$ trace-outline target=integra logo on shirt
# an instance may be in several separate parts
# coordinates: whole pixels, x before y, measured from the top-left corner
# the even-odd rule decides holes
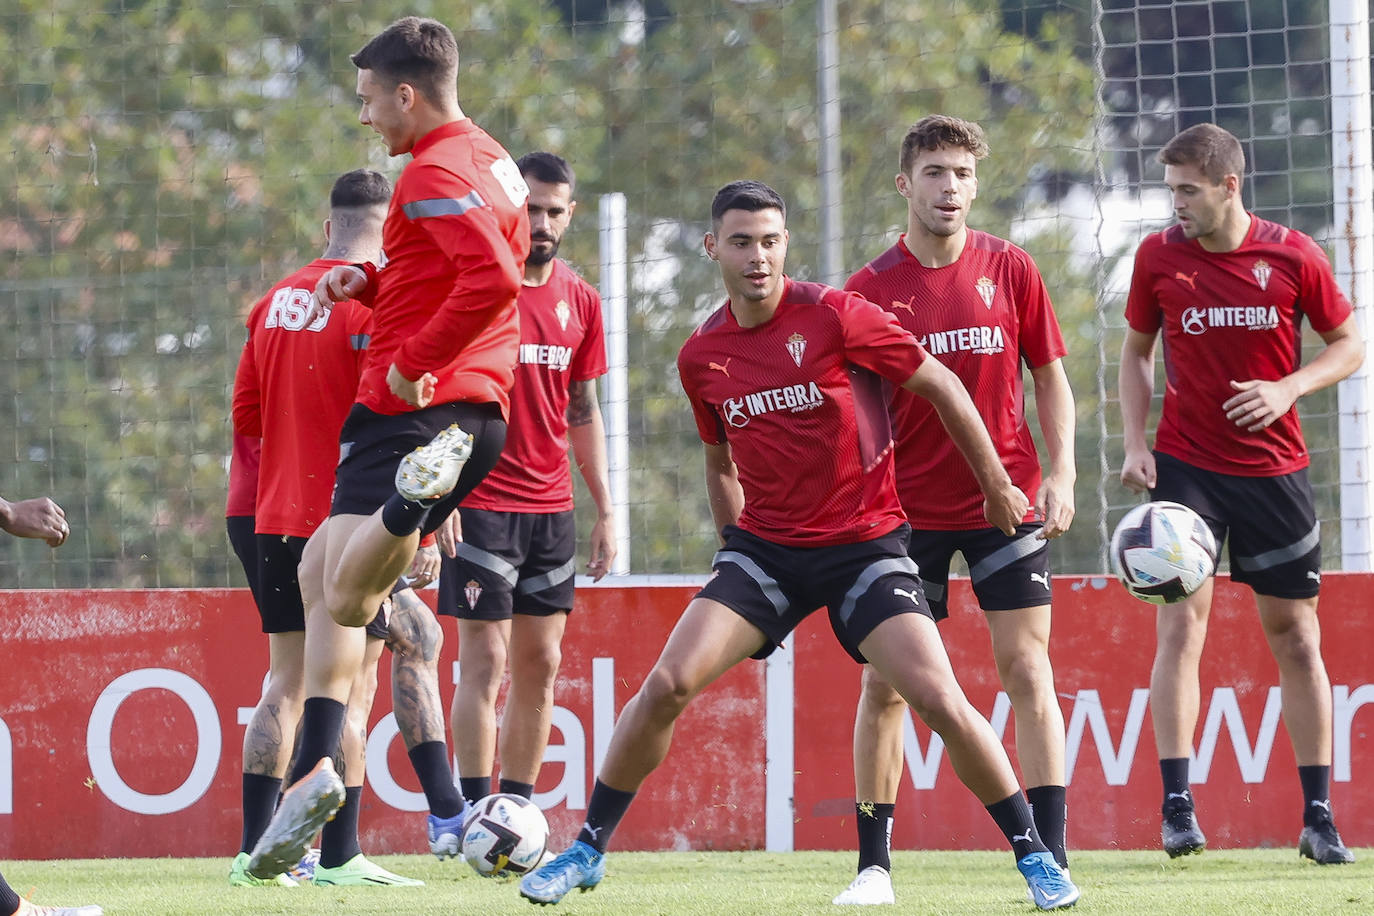
[[[820,407],[824,402],[824,397],[815,381],[809,383],[784,386],[747,394],[739,398],[727,398],[722,406],[725,421],[734,428],[744,428],[754,416],[784,410],[796,413]]]
[[[933,355],[964,351],[979,354],[994,354],[1003,352],[1005,348],[1003,331],[1000,325],[952,329],[947,331],[933,331],[918,339],[922,346]]]
[[[1280,325],[1276,306],[1213,306],[1209,307],[1190,307],[1184,310],[1180,318],[1182,329],[1189,335],[1202,335],[1210,328],[1242,328],[1254,331],[1274,330]]]
[[[549,345],[530,343],[521,343],[519,350],[521,364],[542,365],[547,366],[556,371],[568,371],[573,351],[571,347],[556,345]]]
[[[327,310],[313,322],[307,324],[306,319],[309,313],[312,296],[311,291],[295,288],[282,288],[275,291],[264,320],[264,328],[281,328],[291,331],[307,330],[317,332],[322,331],[326,326],[331,312]]]

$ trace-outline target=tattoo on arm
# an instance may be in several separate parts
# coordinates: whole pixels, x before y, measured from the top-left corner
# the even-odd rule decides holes
[[[581,426],[590,423],[598,407],[596,399],[595,380],[573,381],[569,386],[569,401],[566,413],[567,420],[571,426]]]

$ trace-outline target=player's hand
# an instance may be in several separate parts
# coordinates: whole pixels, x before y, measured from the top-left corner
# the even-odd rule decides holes
[[[334,303],[356,298],[364,292],[367,286],[367,276],[364,271],[351,265],[338,265],[329,269],[318,281],[312,297],[311,305],[306,320],[308,326],[325,314]]]
[[[986,496],[984,503],[984,516],[990,525],[1000,530],[1010,537],[1015,534],[1016,528],[1024,518],[1030,506],[1030,501],[1023,491],[1009,482],[994,494]]]
[[[388,386],[394,395],[412,406],[419,408],[427,407],[433,399],[437,384],[437,378],[427,371],[417,380],[408,380],[393,363],[389,368],[387,375]]]
[[[457,554],[457,544],[462,541],[461,518],[458,510],[454,509],[449,516],[435,531],[436,545],[445,555],[451,558],[455,558]]]
[[[1230,380],[1230,386],[1238,393],[1224,402],[1222,406],[1227,418],[1246,431],[1258,431],[1270,426],[1290,410],[1297,398],[1298,393],[1292,384],[1285,379],[1275,381],[1257,380],[1240,381]]]
[[[425,587],[437,579],[440,573],[440,552],[436,545],[418,547],[409,570],[410,587],[418,589]]]
[[[15,502],[0,501],[0,529],[19,537],[42,539],[51,547],[62,546],[71,531],[62,508],[46,496]]]
[[[610,570],[617,553],[614,521],[612,516],[600,516],[594,525],[590,535],[590,550],[587,571],[594,581],[600,581]]]
[[[1046,539],[1056,538],[1067,532],[1075,516],[1075,510],[1072,479],[1066,481],[1052,474],[1043,478],[1036,496],[1035,505],[1036,511],[1043,523],[1039,538]]]
[[[1122,484],[1134,493],[1143,493],[1154,488],[1157,482],[1156,465],[1154,454],[1145,448],[1137,452],[1128,451],[1125,455],[1120,477]]]

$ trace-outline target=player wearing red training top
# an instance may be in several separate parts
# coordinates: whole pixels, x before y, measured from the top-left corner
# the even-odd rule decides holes
[[[391,155],[413,154],[398,179],[383,229],[384,268],[371,263],[332,267],[315,289],[313,314],[352,297],[373,308],[372,335],[356,402],[343,427],[331,515],[310,539],[302,559],[299,578],[307,610],[306,691],[297,764],[287,793],[253,854],[249,872],[264,878],[287,869],[342,800],[342,787],[328,760],[338,746],[351,679],[365,650],[363,628],[411,561],[422,534],[437,530],[498,458],[502,447],[519,334],[515,298],[529,241],[525,183],[504,148],[464,116],[457,97],[458,48],[449,29],[435,20],[408,16],[391,24],[350,58],[358,69],[359,121],[378,132]],[[440,752],[416,763],[427,786],[453,782],[446,753]],[[458,814],[463,804],[455,789],[439,806],[446,818]]]
[[[1029,502],[1008,478],[967,394],[954,375],[926,353],[892,316],[857,295],[816,284],[793,282],[782,273],[788,241],[782,197],[758,181],[740,181],[723,187],[715,197],[705,251],[719,263],[729,299],[684,343],[677,364],[706,452],[708,496],[724,545],[713,561],[714,574],[682,614],[652,671],[618,719],[580,833],[572,847],[521,881],[521,894],[537,903],[555,903],[575,887],[592,888],[605,876],[604,850],[639,787],[668,752],[675,720],[694,696],[738,662],[768,655],[808,614],[826,605],[837,639],[859,661],[868,660],[892,682],[948,746],[957,775],[986,806],[1013,848],[1021,871],[1038,900],[1068,906],[1079,895],[1039,839],[1007,756],[987,721],[967,702],[952,671],[905,546],[909,530],[895,491],[887,397],[893,383],[932,401],[985,489],[989,522],[1010,532],[1025,514]]]
[[[915,123],[903,138],[896,186],[907,202],[907,232],[895,245],[852,276],[846,286],[890,311],[932,354],[955,373],[967,389],[1014,484],[1035,497],[1034,514],[1023,519],[1012,536],[987,525],[981,488],[929,402],[898,389],[893,399],[897,491],[913,528],[909,550],[936,620],[946,618],[949,567],[954,551],[962,552],[989,629],[997,670],[1012,704],[1019,762],[1039,834],[1062,868],[1069,868],[1065,848],[1065,734],[1048,651],[1051,626],[1049,540],[1065,533],[1074,516],[1074,402],[1062,364],[1065,347],[1043,280],[1030,256],[1012,243],[966,227],[967,213],[977,192],[976,166],[989,152],[981,126],[960,119],[934,114]],[[866,665],[853,736],[859,844],[859,874],[835,904],[893,903],[888,843],[903,759],[902,723],[905,706],[897,692]],[[1022,363],[1030,368],[1051,471],[1044,479],[1024,408]]]
[[[1249,214],[1242,203],[1243,150],[1234,135],[1212,124],[1198,124],[1176,135],[1159,153],[1179,224],[1145,239],[1137,251],[1128,301],[1119,382],[1125,449],[1122,482],[1132,490],[1190,506],[1205,519],[1220,545],[1227,536],[1232,580],[1251,586],[1267,641],[1279,668],[1283,717],[1294,748],[1304,799],[1300,854],[1324,865],[1354,861],[1334,825],[1329,797],[1332,732],[1332,693],[1322,657],[1317,606],[1321,564],[1320,531],[1307,474],[1308,456],[1295,406],[1298,397],[1338,382],[1361,365],[1364,346],[1349,303],[1337,287],[1324,252],[1304,234]],[[1200,705],[1199,665],[1212,597],[1211,579],[1189,599],[1158,609],[1157,644],[1150,685],[1150,705],[1164,789],[1162,841],[1170,857],[1202,851],[1206,842],[1196,818],[1187,772]],[[1153,453],[1144,432],[1153,390],[1155,342],[1163,331],[1166,387]],[[1306,366],[1301,363],[1301,323],[1305,316],[1326,345]]]
[[[453,699],[451,722],[463,796],[472,802],[490,793],[497,738],[496,701],[509,662],[510,684],[499,732],[500,791],[530,798],[539,772],[551,727],[554,683],[561,659],[561,641],[573,602],[576,543],[569,444],[598,512],[590,537],[588,570],[595,580],[607,574],[616,552],[602,420],[594,380],[607,371],[599,294],[556,255],[575,209],[573,171],[564,159],[547,151],[522,155],[517,164],[528,185],[532,246],[518,300],[521,328],[520,354],[507,439],[501,459],[460,508],[463,539],[453,560],[445,558],[440,583],[439,613],[457,616],[461,677]],[[457,854],[461,824],[431,823],[431,847],[440,857]]]

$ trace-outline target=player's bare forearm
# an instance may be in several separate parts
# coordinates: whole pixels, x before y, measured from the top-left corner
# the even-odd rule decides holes
[[[1153,394],[1155,334],[1145,334],[1129,328],[1123,344],[1118,377],[1118,396],[1122,419],[1125,458],[1121,473],[1122,483],[1134,492],[1141,492],[1155,485],[1154,461],[1146,441],[1145,427]]]
[[[427,605],[410,589],[403,589],[392,596],[392,607],[387,644],[392,651],[393,708],[398,728],[408,750],[428,741],[443,741],[445,736],[444,714],[439,696],[437,664],[442,642],[442,629]]]
[[[1363,363],[1364,343],[1352,316],[1336,328],[1322,334],[1326,346],[1310,361],[1282,379],[1274,380],[1231,380],[1231,387],[1236,393],[1222,404],[1228,420],[1247,431],[1262,430],[1284,416],[1302,396],[1329,386],[1347,377]]]
[[[11,503],[0,497],[0,529],[18,537],[42,539],[51,547],[57,547],[64,543],[70,532],[69,525],[60,506],[47,497],[38,497]]]
[[[570,398],[566,416],[569,422],[568,437],[576,464],[600,516],[607,517],[613,514],[613,508],[608,481],[608,462],[604,422],[596,397],[594,380],[587,380],[570,384]]]
[[[744,495],[728,444],[712,445],[708,444],[704,447],[706,459],[706,485],[713,519],[718,535],[726,525],[736,524],[744,507]]]
[[[1032,370],[1037,412],[1050,466],[1035,497],[1036,508],[1044,524],[1043,537],[1056,537],[1066,532],[1071,525],[1075,512],[1073,487],[1076,480],[1076,462],[1074,452],[1074,435],[1076,423],[1074,398],[1060,359]]]

